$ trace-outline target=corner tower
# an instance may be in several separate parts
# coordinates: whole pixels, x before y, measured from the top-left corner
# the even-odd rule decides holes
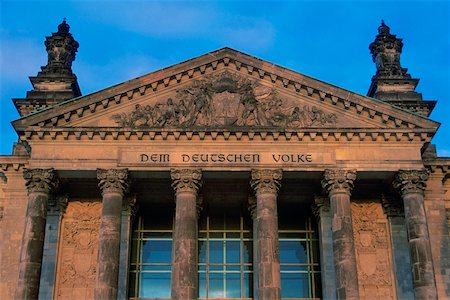
[[[35,111],[46,108],[75,97],[81,96],[81,92],[78,84],[76,75],[72,71],[72,63],[75,59],[75,56],[79,46],[69,31],[70,27],[65,20],[58,26],[58,31],[50,36],[46,37],[45,44],[46,50],[48,54],[48,61],[46,66],[41,67],[41,71],[35,76],[29,78],[33,86],[33,90],[27,92],[26,98],[13,99],[14,104],[22,117]]]
[[[427,117],[429,116],[437,101],[424,101],[421,94],[414,90],[419,82],[419,79],[412,78],[410,74],[407,73],[407,69],[402,67],[400,63],[400,58],[403,46],[402,39],[398,38],[394,35],[390,33],[390,29],[383,21],[378,28],[378,34],[373,42],[369,46],[373,61],[376,65],[376,74],[372,77],[372,81],[367,95],[374,98],[384,101]]]

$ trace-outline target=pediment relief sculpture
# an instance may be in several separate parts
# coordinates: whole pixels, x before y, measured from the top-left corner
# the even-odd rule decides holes
[[[111,117],[120,127],[135,128],[150,128],[173,127],[178,128],[193,127],[246,127],[309,128],[332,127],[337,123],[337,116],[333,113],[327,113],[315,106],[306,104],[298,107],[280,97],[275,89],[265,86],[259,83],[225,71],[218,75],[212,75],[201,81],[195,81],[190,85],[176,91],[176,95],[153,105],[146,105],[136,104],[134,110],[130,113],[115,114]]]

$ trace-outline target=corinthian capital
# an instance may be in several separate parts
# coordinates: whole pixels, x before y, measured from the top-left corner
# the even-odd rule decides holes
[[[51,191],[55,190],[59,182],[56,176],[53,168],[49,169],[26,169],[23,174],[24,178],[26,181],[26,186],[28,190],[28,193],[39,192],[45,193],[49,194]]]
[[[99,181],[99,186],[103,194],[108,193],[118,193],[122,195],[127,191],[129,183],[128,178],[128,169],[97,169],[97,178]]]
[[[172,186],[176,193],[185,192],[197,193],[198,189],[201,187],[202,181],[201,183],[202,174],[200,169],[172,169],[171,172]]]
[[[352,189],[354,185],[354,181],[356,178],[356,170],[333,169],[333,170],[329,169],[325,170],[323,178],[321,183],[323,188],[331,195],[336,194],[346,194],[350,195]]]
[[[428,178],[428,171],[424,169],[420,170],[400,170],[396,175],[393,184],[394,188],[398,190],[403,196],[410,193],[418,193],[423,194],[426,187],[426,182]]]
[[[274,169],[254,169],[251,174],[252,178],[251,181],[251,185],[257,195],[266,193],[277,194],[278,190],[281,187],[282,171],[281,169],[272,170]]]

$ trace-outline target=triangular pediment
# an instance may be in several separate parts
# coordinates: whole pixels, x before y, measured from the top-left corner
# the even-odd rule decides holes
[[[420,131],[432,136],[440,124],[415,114],[398,108],[384,102],[354,93],[269,63],[228,48],[225,48],[185,62],[126,82],[89,95],[67,101],[50,108],[19,119],[13,123],[18,132],[50,129],[79,128],[83,130],[106,128],[110,130],[193,130],[266,131],[321,131],[347,129],[355,132],[367,130],[410,131]]]

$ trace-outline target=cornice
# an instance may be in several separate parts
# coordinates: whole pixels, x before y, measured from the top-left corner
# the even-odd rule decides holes
[[[77,128],[54,128],[30,127],[19,138],[23,140],[50,140],[54,141],[75,140],[170,140],[180,141],[185,140],[189,141],[193,140],[208,141],[239,141],[243,140],[258,141],[331,141],[389,142],[430,142],[434,134],[435,130],[413,129],[406,129],[402,128],[394,129],[355,129],[349,128],[339,129],[309,129],[293,131],[287,131],[261,128],[244,130],[243,128],[226,130],[222,128],[216,130],[212,128],[206,130],[205,128],[182,130],[160,129],[126,129],[114,127],[102,128],[97,127],[91,128],[75,127]]]
[[[21,172],[25,170],[24,169],[28,167],[29,157],[27,156],[0,156],[0,170],[4,172],[11,171],[17,172]]]
[[[366,116],[371,119],[377,119],[382,124],[389,124],[393,127],[418,128],[428,128],[437,130],[439,123],[435,122],[393,106],[385,102],[363,96],[323,82],[228,48],[225,48],[149,74],[83,97],[75,98],[17,120],[12,123],[19,133],[29,129],[28,127],[33,125],[55,127],[63,126],[69,122],[106,109],[111,108],[125,102],[135,100],[145,95],[158,92],[178,84],[184,80],[194,79],[213,72],[220,68],[237,72],[242,75],[247,75],[255,79],[265,80],[272,83],[275,87],[286,89],[305,97],[328,104]]]

